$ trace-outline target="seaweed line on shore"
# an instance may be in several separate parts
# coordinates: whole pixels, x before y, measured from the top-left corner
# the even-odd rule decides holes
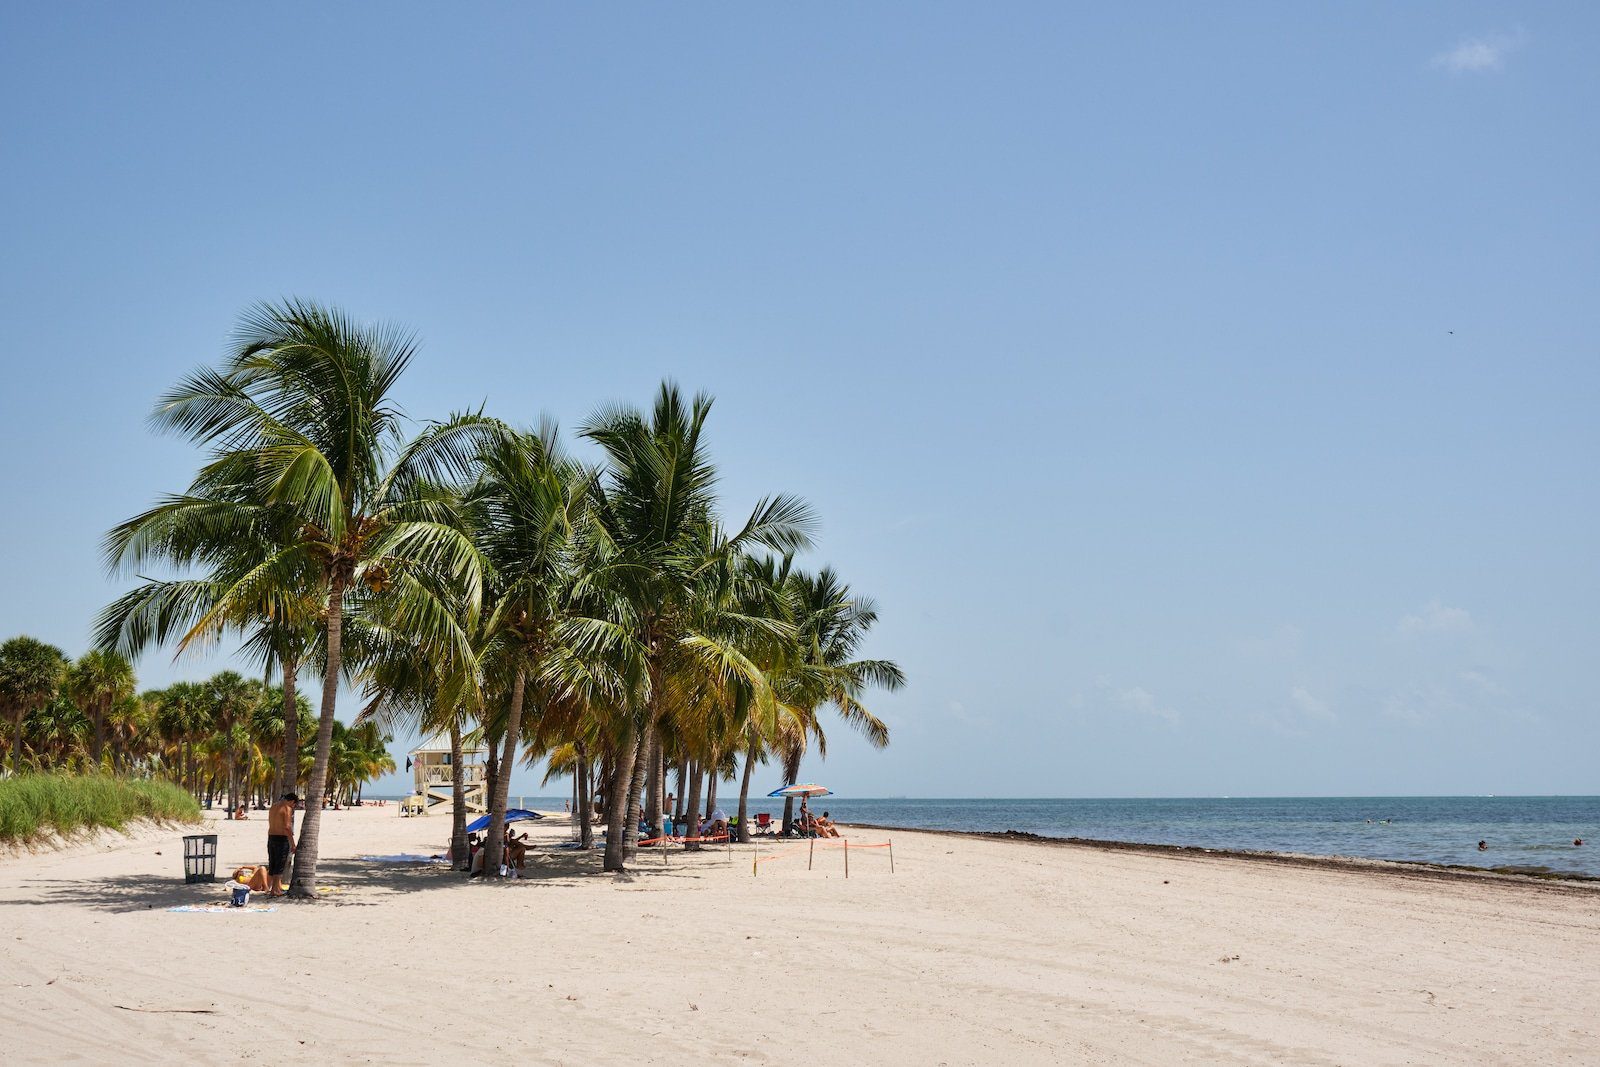
[[[1056,837],[1015,830],[973,831],[851,822],[848,826],[864,829],[958,837],[1100,851],[1118,851],[1192,859],[1239,860],[1412,879],[1438,880],[1458,883],[1481,882],[1552,891],[1591,894],[1600,892],[1600,877],[1580,873],[1508,867],[1488,868],[1414,861],[1333,856],[1070,837]]]

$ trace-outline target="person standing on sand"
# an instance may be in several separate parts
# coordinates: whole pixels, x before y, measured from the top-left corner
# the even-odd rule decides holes
[[[294,812],[299,798],[295,792],[288,792],[268,810],[268,857],[269,897],[283,896],[286,890],[284,882],[289,857],[295,850],[293,839]]]

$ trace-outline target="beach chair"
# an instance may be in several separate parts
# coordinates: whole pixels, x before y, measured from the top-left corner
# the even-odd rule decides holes
[[[769,834],[772,830],[772,819],[770,813],[762,812],[756,814],[756,831],[763,834]]]

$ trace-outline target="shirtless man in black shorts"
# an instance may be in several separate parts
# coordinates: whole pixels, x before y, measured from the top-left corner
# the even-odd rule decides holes
[[[269,896],[276,897],[283,896],[286,889],[285,880],[289,857],[295,850],[293,839],[293,825],[295,808],[299,798],[294,792],[288,792],[268,810],[268,856]]]

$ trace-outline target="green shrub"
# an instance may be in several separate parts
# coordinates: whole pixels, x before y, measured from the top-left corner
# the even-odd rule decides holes
[[[198,803],[182,787],[163,781],[120,779],[106,775],[26,774],[0,781],[0,843],[26,843],[53,832],[64,834],[100,828],[123,829],[129,822],[144,819],[193,822],[201,818]]]

